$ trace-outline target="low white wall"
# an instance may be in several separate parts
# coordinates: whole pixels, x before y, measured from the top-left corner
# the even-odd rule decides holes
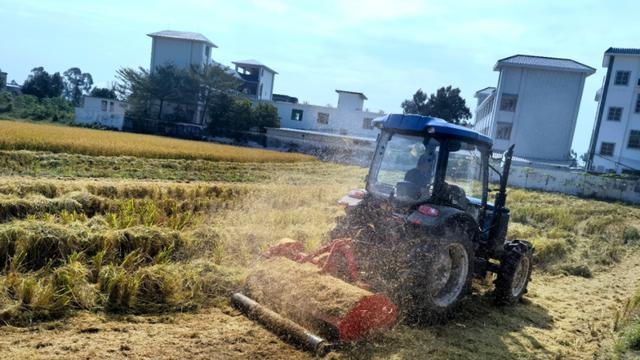
[[[363,166],[368,166],[375,149],[375,139],[347,136],[295,129],[275,128],[267,128],[267,146],[273,148],[284,148],[314,155],[326,160]]]
[[[566,168],[540,168],[529,166],[525,166],[514,164],[512,167],[509,178],[509,185],[514,187],[562,193],[572,195],[596,198],[598,199],[620,201],[637,204],[640,204],[640,180],[609,177],[592,175],[582,171],[574,170],[570,170]]]
[[[593,175],[579,170],[572,170],[563,166],[542,165],[513,161],[509,177],[509,186],[519,188],[561,193],[578,196],[640,204],[640,179],[636,180]],[[269,147],[287,148],[306,153],[316,155],[324,159],[368,167],[375,148],[375,140],[371,139],[345,136],[293,129],[268,128],[267,133],[267,143]],[[492,172],[492,181],[498,181],[497,175]]]

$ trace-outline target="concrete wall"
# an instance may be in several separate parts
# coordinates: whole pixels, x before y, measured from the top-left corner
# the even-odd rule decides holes
[[[364,100],[363,96],[359,94],[344,92],[338,92],[339,96],[338,99],[338,103],[337,107],[342,110],[349,111],[363,111]]]
[[[593,164],[591,170],[601,172],[614,171],[619,173],[626,167],[640,169],[640,149],[632,149],[628,148],[629,135],[631,130],[640,130],[640,113],[635,113],[635,106],[640,94],[640,88],[637,84],[640,77],[640,56],[627,56],[615,55],[607,92],[605,103],[598,106],[604,106],[594,153]],[[616,71],[631,71],[628,85],[615,85]],[[621,121],[611,121],[606,118],[610,107],[619,107],[623,108]],[[613,156],[604,156],[599,154],[602,141],[615,144]]]
[[[582,171],[573,171],[566,168],[534,168],[529,166],[514,164],[511,170],[509,181],[510,186],[542,191],[557,192],[572,195],[589,197],[604,200],[609,200],[620,201],[637,204],[640,204],[640,180],[617,178],[593,175],[587,173]]]
[[[362,138],[316,132],[303,130],[276,128],[267,128],[267,146],[274,148],[282,148],[291,149],[301,152],[318,156],[322,159],[363,166],[369,166],[375,147],[375,139]]]
[[[262,87],[262,92],[258,94],[258,100],[272,100],[274,81],[275,74],[263,68],[260,69],[261,72],[258,91],[260,91],[260,87]]]
[[[374,119],[383,115],[378,113],[349,110],[338,108],[305,104],[295,104],[287,102],[274,102],[279,114],[281,127],[286,128],[306,130],[314,130],[337,134],[367,137],[375,139],[380,130],[375,128],[369,129],[364,127],[364,120],[368,118]],[[303,110],[303,115],[301,121],[292,120],[292,110]],[[323,124],[318,122],[318,113],[324,113],[329,115],[328,124]]]
[[[496,139],[493,147],[499,151],[505,150],[510,144],[516,144],[515,152],[516,156],[532,159],[555,161],[561,161],[568,160],[574,133],[576,121],[584,83],[584,74],[571,72],[523,68],[505,67],[501,69],[496,96],[495,114],[492,123],[492,136],[494,140],[498,122],[512,123],[511,136],[509,140]],[[517,104],[514,112],[500,110],[500,103],[504,94],[518,95]]]
[[[209,62],[210,58],[206,56],[206,44],[202,42],[180,39],[156,38],[152,38],[151,71],[160,66],[168,64],[173,64],[180,68],[188,68],[192,65],[202,65]]]
[[[509,181],[510,187],[561,193],[578,196],[640,204],[640,180],[617,178],[593,175],[578,170],[574,170],[561,166],[547,166],[535,165],[525,162],[513,161]],[[285,148],[319,156],[323,159],[368,167],[375,148],[376,141],[372,139],[327,134],[309,131],[291,129],[269,128],[267,132],[267,146],[275,148]],[[492,180],[498,182],[497,177],[492,171]]]
[[[108,99],[86,96],[84,95],[81,107],[75,107],[75,117],[74,122],[79,124],[90,125],[97,124],[122,130],[124,122],[125,111],[127,106],[127,103],[112,99]]]

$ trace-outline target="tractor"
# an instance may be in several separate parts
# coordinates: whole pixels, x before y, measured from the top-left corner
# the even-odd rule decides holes
[[[233,303],[278,329],[286,328],[302,342],[310,343],[315,350],[324,340],[304,328],[295,328],[300,321],[313,327],[319,322],[331,329],[330,333],[338,340],[349,341],[374,330],[391,327],[399,317],[410,322],[430,322],[447,318],[470,291],[472,279],[494,277],[496,302],[503,304],[516,304],[526,292],[531,273],[533,247],[529,242],[521,240],[506,241],[510,213],[506,205],[506,188],[513,152],[513,145],[502,154],[500,167],[493,158],[492,139],[475,131],[432,117],[403,114],[390,114],[372,121],[380,131],[366,180],[366,189],[352,190],[338,202],[346,209],[332,233],[332,241],[310,254],[304,252],[304,245],[295,241],[285,241],[272,246],[264,258],[285,257],[294,263],[305,263],[317,266],[318,272],[335,280],[335,287],[326,279],[313,291],[338,294],[348,285],[359,291],[351,291],[356,301],[348,302],[348,309],[339,313],[297,290],[307,281],[313,286],[315,275],[306,268],[304,276],[291,277],[292,269],[287,274],[260,270],[260,277],[248,278],[256,286],[248,290],[249,295],[258,297],[260,304],[242,294],[234,294]],[[272,309],[293,314],[295,323],[280,318]],[[495,193],[493,204],[489,201],[490,193]]]
[[[332,238],[352,238],[352,247],[364,278],[370,286],[390,296],[407,317],[418,321],[440,319],[450,314],[468,292],[472,278],[486,279],[490,273],[495,274],[495,300],[501,304],[515,304],[526,292],[531,273],[533,246],[527,241],[506,239],[510,213],[506,206],[506,188],[514,147],[510,146],[501,156],[501,170],[492,165],[492,139],[475,131],[435,118],[416,115],[391,114],[374,120],[374,125],[381,130],[366,180],[366,188],[350,192],[339,201],[346,209],[346,215],[339,219]],[[488,198],[493,191],[496,195],[492,204]]]

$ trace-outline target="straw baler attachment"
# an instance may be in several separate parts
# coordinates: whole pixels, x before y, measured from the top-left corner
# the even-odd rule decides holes
[[[397,307],[384,294],[375,294],[365,289],[366,285],[358,286],[338,278],[338,276],[355,283],[359,283],[357,264],[352,252],[350,239],[337,239],[312,254],[304,254],[302,244],[289,239],[284,239],[266,253],[264,258],[250,272],[245,284],[245,292],[262,307],[296,323],[301,328],[295,328],[277,321],[270,321],[272,314],[260,314],[254,311],[252,315],[277,333],[286,332],[289,338],[308,347],[315,348],[319,340],[313,337],[322,336],[332,342],[348,342],[356,340],[368,334],[388,329],[396,323],[397,315]],[[235,305],[247,312],[242,306]]]

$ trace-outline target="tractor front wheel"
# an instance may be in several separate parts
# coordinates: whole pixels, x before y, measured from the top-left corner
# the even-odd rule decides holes
[[[517,303],[527,291],[527,287],[531,276],[532,268],[532,258],[533,248],[530,242],[518,240],[514,240],[506,243],[505,245],[503,258],[501,260],[501,268],[495,281],[495,294],[497,303],[507,305],[511,305]]]

